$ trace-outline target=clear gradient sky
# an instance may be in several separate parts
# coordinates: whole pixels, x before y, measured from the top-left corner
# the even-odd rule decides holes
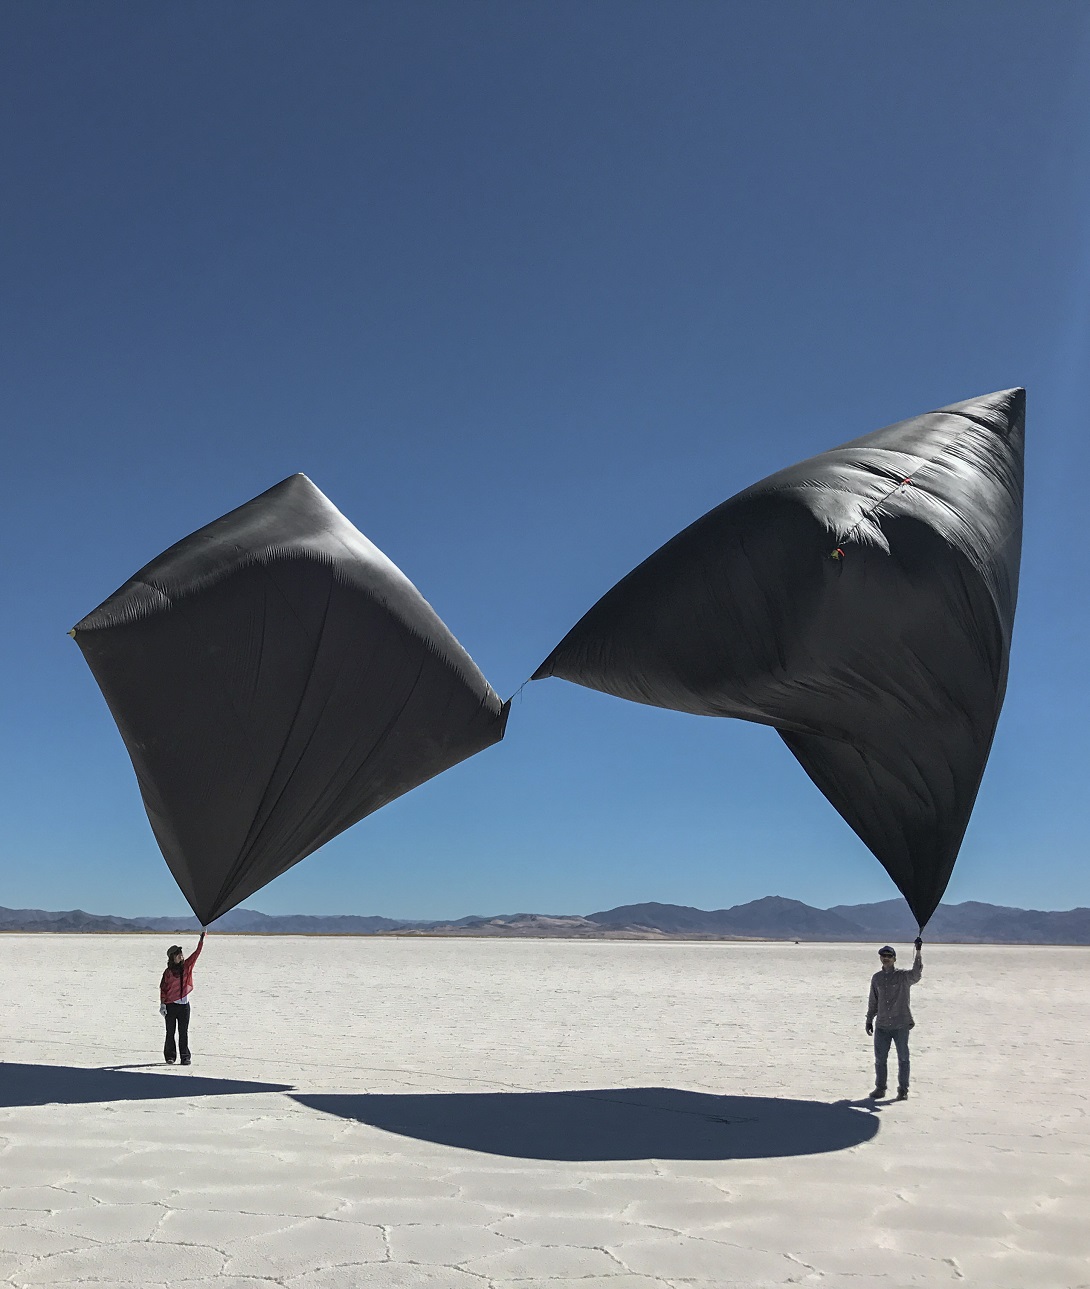
[[[1008,697],[981,795],[947,897],[1055,909],[1090,904],[1090,829],[1086,805],[1090,336],[1090,6],[1080,0],[711,3],[707,0],[388,0],[0,2],[3,251],[0,419],[3,434],[0,905],[158,915],[186,909],[154,843],[122,742],[68,629],[162,548],[294,472],[303,471],[414,580],[504,697],[513,693],[580,615],[631,566],[711,506],[777,468],[893,421],[1012,384],[1028,387],[1026,539]],[[359,824],[246,903],[263,911],[433,917],[514,911],[583,912],[643,899],[719,907],[774,893],[821,905],[892,898],[893,885],[768,728],[646,709],[553,680],[529,685],[514,704],[506,740]]]

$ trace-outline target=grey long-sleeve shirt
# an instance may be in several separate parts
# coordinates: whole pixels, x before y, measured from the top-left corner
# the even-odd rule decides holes
[[[868,1024],[877,1019],[877,1026],[882,1029],[913,1028],[914,1022],[909,1005],[910,988],[921,979],[923,967],[921,955],[917,950],[911,969],[880,970],[872,977],[868,1002],[867,1019]]]

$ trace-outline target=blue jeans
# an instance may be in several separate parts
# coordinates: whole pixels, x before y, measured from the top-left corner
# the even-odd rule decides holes
[[[891,1041],[896,1047],[898,1062],[898,1088],[908,1088],[910,1068],[909,1051],[909,1028],[885,1029],[876,1027],[874,1031],[874,1040],[876,1087],[884,1090],[887,1085],[887,1061]]]

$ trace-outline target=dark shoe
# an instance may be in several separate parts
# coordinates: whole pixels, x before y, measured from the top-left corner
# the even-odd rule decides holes
[[[907,1087],[899,1087],[897,1093],[896,1100],[901,1101],[908,1099],[909,1092]]]
[[[191,1057],[186,1056],[181,1058],[181,1065],[187,1066],[191,1064]]]
[[[170,1063],[171,1064],[175,1063],[176,1058],[174,1057],[168,1056],[164,1058],[166,1063]]]
[[[886,1087],[875,1087],[868,1096],[868,1099],[877,1099],[886,1095]]]

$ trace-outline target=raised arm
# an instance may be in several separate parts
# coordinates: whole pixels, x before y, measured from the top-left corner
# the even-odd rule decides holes
[[[197,946],[194,952],[186,961],[186,966],[191,967],[195,962],[201,952],[205,937],[205,932],[202,930]]]
[[[923,968],[921,949],[916,948],[913,964],[908,974],[908,978],[911,984],[917,983],[922,976]]]

